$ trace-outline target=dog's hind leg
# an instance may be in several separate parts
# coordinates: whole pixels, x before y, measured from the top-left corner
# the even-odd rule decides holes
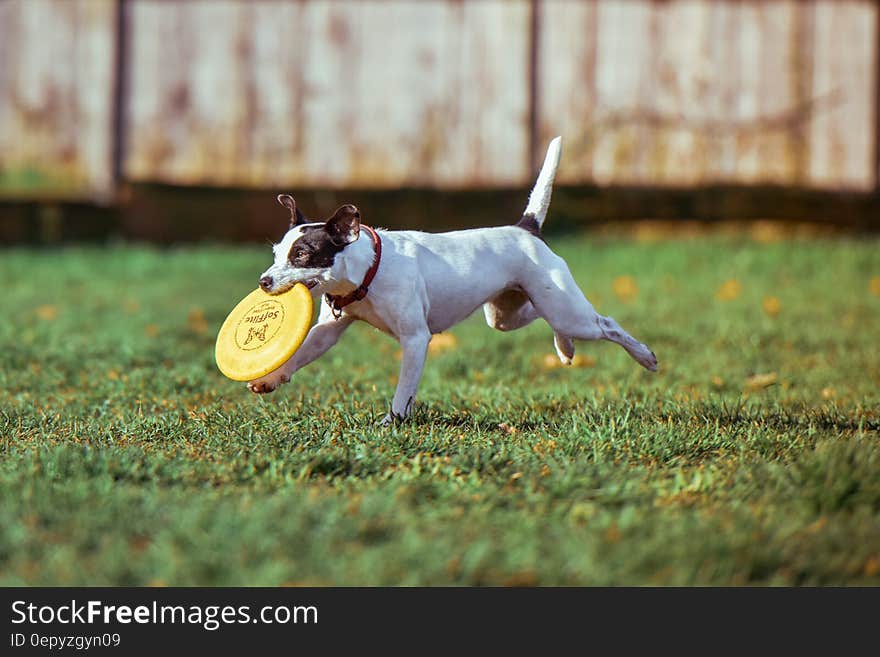
[[[633,359],[650,371],[657,371],[658,361],[653,351],[646,345],[638,341],[621,327],[613,318],[604,316],[597,316],[597,322],[602,333],[602,338],[616,343],[623,347]]]
[[[483,305],[483,309],[487,324],[491,327],[501,331],[511,331],[527,325],[539,317],[538,313],[528,297],[521,289],[510,289],[502,292]]]
[[[565,365],[570,365],[572,361],[575,351],[573,340],[569,337],[558,332],[554,332],[554,345],[558,356],[561,362]]]
[[[487,323],[491,327],[503,331],[511,331],[527,325],[540,316],[528,296],[522,290],[512,289],[504,291],[485,304],[483,308]],[[554,344],[560,360],[564,365],[569,365],[574,355],[574,345],[571,338],[559,333],[554,333]]]
[[[593,340],[602,339],[617,343],[625,349],[630,356],[648,370],[657,371],[657,358],[648,347],[631,336],[612,318],[599,315],[580,290],[563,260],[554,254],[552,259],[534,272],[534,278],[529,281],[523,281],[523,285],[537,312],[555,331],[555,343],[561,359],[566,355],[566,348],[572,339]]]

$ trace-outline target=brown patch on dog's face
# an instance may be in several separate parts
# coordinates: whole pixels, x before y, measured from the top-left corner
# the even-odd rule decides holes
[[[260,277],[260,285],[267,293],[274,294],[282,293],[297,283],[303,283],[310,288],[332,280],[332,270],[336,257],[344,248],[358,239],[360,230],[360,213],[354,205],[343,205],[325,222],[309,222],[299,215],[292,198],[282,194],[277,200],[291,212],[291,220],[298,222],[291,226],[281,241],[273,246],[274,262]]]
[[[310,224],[302,227],[302,236],[293,243],[288,256],[288,260],[293,267],[299,269],[319,269],[332,267],[336,254],[343,250],[346,244],[335,244],[323,224]]]

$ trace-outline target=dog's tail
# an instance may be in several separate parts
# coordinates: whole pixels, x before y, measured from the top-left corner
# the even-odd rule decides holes
[[[530,195],[528,203],[522,218],[517,225],[538,235],[545,220],[550,203],[552,192],[552,188],[561,154],[561,137],[557,136],[550,142],[544,162],[534,187]]]

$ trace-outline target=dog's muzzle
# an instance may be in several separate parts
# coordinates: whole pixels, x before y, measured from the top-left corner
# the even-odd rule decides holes
[[[275,282],[272,276],[264,276],[260,278],[259,283],[260,287],[266,292],[272,294]],[[300,282],[310,289],[314,288],[320,282],[316,279],[308,279]]]

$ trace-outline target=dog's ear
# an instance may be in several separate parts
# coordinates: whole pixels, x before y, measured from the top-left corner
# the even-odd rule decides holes
[[[306,219],[302,212],[298,209],[292,196],[285,194],[281,194],[277,196],[278,202],[290,211],[290,227],[306,223]]]
[[[358,239],[360,228],[360,214],[358,210],[354,205],[346,204],[337,209],[335,213],[327,221],[325,227],[331,238],[331,241],[338,246],[342,246],[352,243]]]

